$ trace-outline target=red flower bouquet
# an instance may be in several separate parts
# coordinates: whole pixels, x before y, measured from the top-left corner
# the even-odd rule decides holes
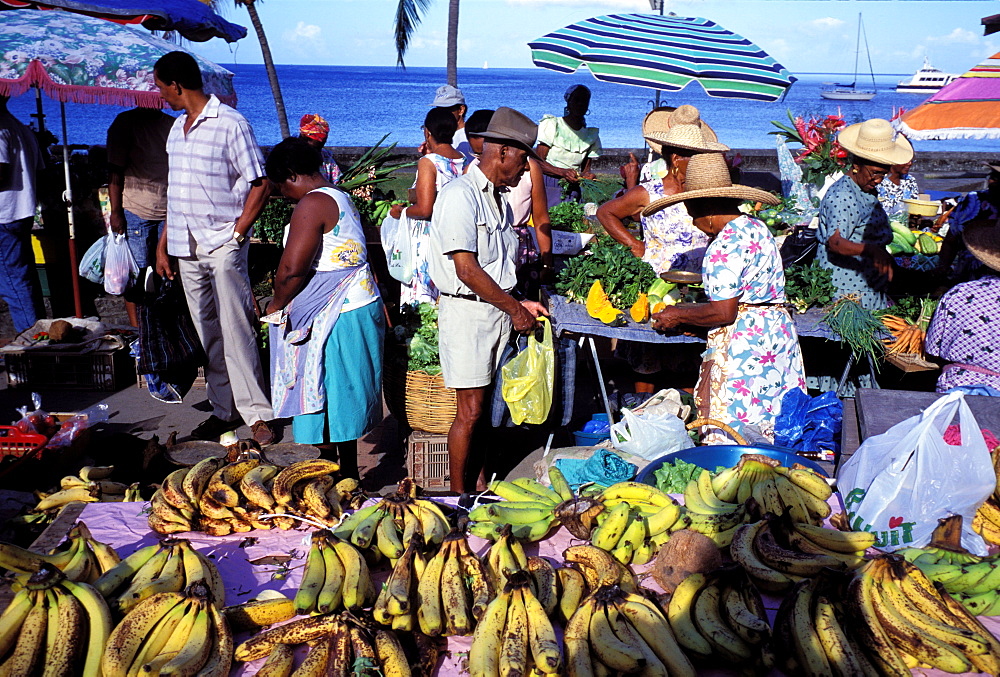
[[[827,176],[844,171],[847,165],[847,152],[836,140],[836,136],[847,124],[842,115],[810,116],[807,120],[801,116],[795,117],[789,111],[790,127],[775,121],[771,121],[779,130],[770,133],[782,136],[788,141],[800,144],[802,148],[794,159],[802,168],[804,182],[822,187]]]

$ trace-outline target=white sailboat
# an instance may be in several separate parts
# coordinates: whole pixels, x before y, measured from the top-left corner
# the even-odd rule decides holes
[[[488,60],[484,60],[484,62],[483,69],[485,70],[489,68],[488,64]]]
[[[872,83],[872,89],[858,89],[857,85],[858,75],[858,64],[860,52],[860,46],[863,33],[863,24],[861,15],[859,12],[855,57],[854,80],[849,84],[836,84],[833,88],[820,90],[823,99],[866,101],[871,100],[876,94],[875,82],[866,35],[864,40],[866,55],[868,60]]]

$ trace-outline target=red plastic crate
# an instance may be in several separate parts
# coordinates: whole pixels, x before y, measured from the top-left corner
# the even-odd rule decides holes
[[[12,426],[0,426],[0,457],[12,456],[17,457],[28,455],[42,448],[47,442],[47,438],[43,435],[35,433],[25,433]]]

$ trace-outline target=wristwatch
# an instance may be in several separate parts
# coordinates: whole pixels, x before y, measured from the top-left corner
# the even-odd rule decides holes
[[[233,235],[233,239],[235,239],[238,245],[242,245],[246,239],[246,235],[241,233],[237,230],[234,229]]]

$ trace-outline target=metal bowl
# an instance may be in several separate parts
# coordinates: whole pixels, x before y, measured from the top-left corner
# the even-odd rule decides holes
[[[176,444],[165,449],[165,455],[172,463],[182,466],[193,466],[200,461],[210,457],[220,458],[227,456],[227,448],[220,443],[208,441],[189,441]]]
[[[703,279],[701,274],[695,272],[679,270],[670,270],[660,274],[660,277],[665,281],[680,284],[701,284]]]

